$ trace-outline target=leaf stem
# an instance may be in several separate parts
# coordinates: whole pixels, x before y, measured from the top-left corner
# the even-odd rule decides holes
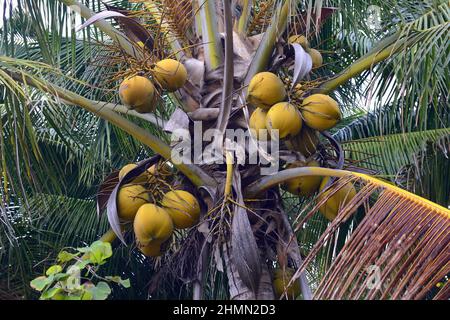
[[[240,17],[239,18],[237,28],[238,33],[245,36],[247,30],[247,26],[249,18],[252,5],[252,0],[243,0],[242,7],[242,12]]]
[[[398,32],[393,35],[383,40],[369,52],[350,65],[336,76],[322,83],[317,89],[313,90],[316,93],[321,93],[325,94],[329,93],[352,78],[371,68],[376,64],[390,57],[405,48],[413,44],[417,41],[418,37],[406,38],[400,38],[401,34],[402,33]]]
[[[397,193],[410,198],[427,206],[432,210],[441,213],[450,219],[450,210],[435,203],[398,187],[369,175],[345,170],[316,167],[301,167],[297,168],[287,169],[272,175],[263,177],[247,186],[245,196],[248,198],[254,198],[266,190],[279,184],[291,179],[304,176],[326,176],[335,177],[354,176],[363,180],[374,184],[380,187]]]
[[[222,63],[223,59],[222,48],[217,27],[217,22],[216,5],[215,0],[198,0],[199,2],[202,37],[203,45],[205,53],[205,59],[207,70],[210,71],[215,69],[219,67]]]
[[[244,93],[252,77],[257,73],[265,69],[268,64],[273,51],[274,46],[278,37],[283,33],[287,26],[288,15],[292,4],[292,0],[285,0],[283,6],[279,7],[274,16],[271,23],[264,34],[260,44],[250,65],[248,71],[244,80]]]
[[[233,30],[232,25],[231,4],[231,0],[223,0],[224,11],[225,33],[225,60],[224,73],[223,86],[222,97],[219,115],[218,117],[217,128],[220,132],[222,137],[227,126],[232,106],[233,80],[234,75],[233,46]]]

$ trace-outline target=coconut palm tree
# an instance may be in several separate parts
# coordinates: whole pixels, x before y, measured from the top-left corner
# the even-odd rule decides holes
[[[27,282],[47,267],[62,247],[79,245],[99,238],[114,244],[116,254],[106,268],[131,278],[132,289],[113,291],[115,298],[276,299],[273,287],[274,269],[285,271],[282,296],[288,299],[287,288],[298,284],[301,299],[448,299],[450,295],[449,275],[450,181],[450,110],[448,106],[449,8],[448,1],[296,1],[292,0],[190,1],[90,1],[5,0],[1,31],[0,82],[2,197],[0,239],[0,297],[13,298],[33,296]],[[292,136],[279,140],[279,152],[262,157],[281,167],[277,173],[263,175],[264,162],[237,164],[237,155],[224,144],[223,135],[227,129],[247,129],[255,106],[247,102],[252,78],[265,70],[278,75],[290,101],[304,116],[305,100],[316,94],[330,95],[338,103],[342,119],[334,128],[312,134],[313,148],[292,147]],[[135,246],[132,228],[119,219],[116,200],[118,190],[156,163],[157,169],[156,195],[169,188],[183,188],[196,196],[202,206],[200,222],[193,228],[176,231],[158,258],[145,258]],[[172,152],[177,146],[169,134],[179,129],[193,130],[194,123],[202,125],[203,132],[212,127],[217,134],[208,142],[200,143],[200,148],[218,146],[220,163],[187,163],[174,161]],[[142,114],[122,104],[117,91],[122,80],[137,74],[151,79],[157,89],[156,111]],[[189,78],[181,89],[170,92],[156,80],[155,63],[168,57],[183,62]],[[305,197],[286,192],[286,182],[320,176],[322,188]],[[329,220],[317,212],[337,201],[337,215]],[[139,165],[119,180],[117,170],[131,161]],[[324,63],[313,63],[310,47],[319,50]],[[305,35],[309,44],[287,40],[294,35]],[[167,160],[173,165],[170,175],[160,175]],[[339,196],[349,188],[355,191],[351,196]],[[254,138],[243,148],[246,155]],[[313,158],[320,166],[307,165]]]

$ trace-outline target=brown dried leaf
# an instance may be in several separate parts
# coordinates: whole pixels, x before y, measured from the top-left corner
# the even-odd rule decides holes
[[[232,222],[232,232],[231,239],[233,264],[235,265],[240,277],[244,284],[256,294],[257,293],[261,274],[261,260],[259,254],[259,250],[245,208],[241,187],[240,174],[236,170],[233,179],[233,185],[236,195],[236,202],[241,205],[234,205],[234,212]]]

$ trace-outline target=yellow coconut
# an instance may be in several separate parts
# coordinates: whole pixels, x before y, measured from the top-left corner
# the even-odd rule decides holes
[[[301,45],[305,50],[309,50],[310,47],[309,42],[305,36],[303,35],[293,35],[289,37],[288,42],[290,44],[296,43]]]
[[[306,197],[310,196],[316,192],[319,188],[323,177],[317,176],[301,176],[303,177],[298,177],[287,181],[284,187],[287,191],[295,195]],[[301,161],[295,162],[287,166],[288,169],[292,168],[303,167],[307,166],[308,167],[320,167],[320,164],[316,160],[311,160],[305,163]]]
[[[303,100],[302,107],[302,117],[308,127],[321,131],[327,130],[335,126],[341,119],[341,113],[338,105],[336,101],[327,95],[321,94],[313,94]]]
[[[289,287],[288,285],[291,279],[294,274],[294,270],[289,268],[284,269],[286,270],[280,269],[274,269],[274,276],[273,285],[275,294],[277,298],[287,295],[288,299],[295,299],[300,293],[300,285],[298,280],[294,281]]]
[[[288,136],[293,136],[299,133],[301,129],[302,125],[302,119],[300,113],[295,106],[286,102],[281,102],[272,106],[267,113],[266,122],[266,126],[267,130],[274,130],[278,129],[279,134],[279,138],[284,138]]]
[[[155,99],[155,89],[151,81],[145,77],[139,76],[134,76],[124,80],[121,84],[119,88],[119,96],[121,100],[124,105],[139,112],[144,113],[153,112],[156,106]]]
[[[314,49],[310,49],[309,52],[308,52],[311,57],[312,61],[312,66],[313,68],[317,68],[323,65],[323,59],[321,54],[318,50]]]
[[[148,245],[143,246],[138,244],[138,247],[139,249],[145,256],[150,257],[156,257],[161,255],[162,254],[161,249],[161,242],[159,241],[152,241],[147,244]]]
[[[148,181],[150,173],[150,168],[132,180],[133,183],[140,183],[142,184]],[[137,167],[137,165],[135,164],[126,164],[119,172],[119,178],[120,180],[129,172]]]
[[[200,212],[200,206],[196,198],[190,193],[186,191],[182,190],[174,190],[168,192],[165,194],[161,203],[164,208],[166,209],[173,221],[175,228],[181,229],[185,228],[189,228],[196,224],[199,220]]]
[[[305,125],[302,125],[302,128],[299,134],[296,135],[290,139],[285,141],[287,148],[291,150],[299,152],[306,157],[310,157],[312,155],[316,152],[319,141],[318,132],[310,128]]]
[[[258,107],[267,110],[273,105],[284,100],[286,96],[286,91],[283,83],[280,78],[276,75],[270,72],[262,72],[255,75],[251,80],[249,84],[248,91],[247,99],[249,103],[255,107]]]
[[[346,205],[356,195],[356,191],[352,183],[348,182],[328,199],[319,209],[319,210],[328,220],[332,221],[336,217],[338,213],[340,208]],[[317,200],[319,201],[331,193],[330,189],[324,192],[322,192],[330,178],[326,176],[322,181],[319,188],[321,192],[319,195]]]
[[[257,137],[257,139],[264,140],[266,140],[270,138],[267,132],[261,131],[260,133],[260,130],[266,130],[266,122],[267,112],[264,110],[260,108],[256,108],[253,112],[251,116],[250,115],[249,124],[250,130],[253,136]]]
[[[170,92],[175,91],[184,86],[186,82],[187,78],[187,73],[186,69],[183,64],[176,60],[172,59],[165,59],[158,62],[155,66],[153,70],[155,78],[161,86],[166,90]]]
[[[123,180],[121,179],[129,172],[137,167],[137,165],[135,164],[128,164],[123,167],[122,168],[119,172],[119,180]]]
[[[133,224],[135,236],[139,246],[145,246],[154,241],[161,243],[168,239],[173,234],[173,223],[171,218],[166,210],[151,203],[148,203],[141,206],[137,212]]]
[[[126,184],[119,189],[116,200],[118,212],[119,217],[124,220],[129,221],[133,220],[139,208],[144,204],[150,201],[150,197],[143,186],[135,184]]]

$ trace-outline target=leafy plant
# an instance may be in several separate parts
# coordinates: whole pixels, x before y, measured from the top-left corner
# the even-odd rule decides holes
[[[99,269],[112,255],[111,243],[100,241],[95,241],[90,246],[79,248],[68,248],[59,252],[57,259],[57,264],[53,265],[46,270],[45,275],[36,278],[30,282],[30,286],[41,293],[40,300],[106,300],[111,293],[111,289],[109,283],[115,283],[126,288],[130,288],[130,283],[129,279],[123,279],[119,276],[107,276],[103,277],[98,274]],[[94,280],[99,280],[95,285]]]

